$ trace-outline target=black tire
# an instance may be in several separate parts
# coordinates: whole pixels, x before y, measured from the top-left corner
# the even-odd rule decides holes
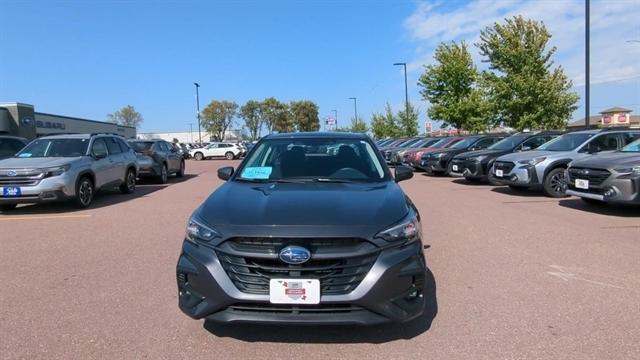
[[[528,190],[528,187],[524,186],[512,185],[508,185],[509,188],[514,191],[518,192],[522,192]]]
[[[126,174],[125,177],[125,181],[121,184],[119,188],[122,193],[127,194],[133,193],[135,191],[136,183],[136,175],[134,170],[132,169],[128,169]]]
[[[90,206],[94,198],[95,194],[95,189],[93,181],[87,176],[82,176],[84,177],[80,178],[76,186],[76,190],[75,205],[79,208],[86,208]]]
[[[17,206],[17,204],[4,204],[0,205],[0,210],[4,212],[10,211],[15,209]]]
[[[600,200],[582,197],[581,196],[581,200],[587,204],[597,206],[605,206],[606,204],[606,202]]]
[[[178,171],[176,173],[176,177],[180,178],[184,176],[185,170],[185,162],[184,160],[180,162],[180,167]]]
[[[168,181],[168,169],[166,164],[162,164],[160,171],[160,173],[157,177],[157,182],[161,184],[166,184]]]
[[[197,161],[199,161],[204,160],[204,156],[202,152],[196,152],[194,155],[194,159]]]
[[[233,152],[227,152],[225,153],[225,157],[227,160],[231,160],[235,159],[235,154],[234,156]]]
[[[559,198],[568,197],[565,193],[566,187],[566,182],[564,174],[565,170],[564,168],[555,168],[550,171],[545,178],[543,188],[546,195],[553,198]]]

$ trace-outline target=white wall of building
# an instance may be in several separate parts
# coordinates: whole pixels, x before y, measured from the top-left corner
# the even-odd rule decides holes
[[[138,139],[162,139],[166,141],[171,142],[176,139],[181,143],[185,143],[198,142],[198,130],[191,132],[164,132],[142,133],[138,133],[137,136]],[[241,130],[227,130],[225,133],[225,140],[238,140],[241,136]],[[210,142],[212,137],[206,132],[202,132],[202,142]]]

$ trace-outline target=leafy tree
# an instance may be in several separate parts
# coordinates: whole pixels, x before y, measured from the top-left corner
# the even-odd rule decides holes
[[[140,113],[136,111],[134,107],[130,105],[128,105],[113,113],[107,115],[108,121],[119,125],[128,126],[137,128],[143,121],[143,117]]]
[[[289,124],[291,118],[287,104],[285,104],[272,97],[268,97],[261,104],[261,108],[262,118],[269,132],[278,131],[293,131],[293,126]]]
[[[212,100],[202,111],[201,121],[203,128],[217,139],[221,140],[223,139],[227,129],[232,125],[234,119],[237,114],[238,105],[236,103],[225,100],[220,101],[216,100]]]
[[[175,144],[179,143],[179,140],[177,138],[173,138],[172,142]]]
[[[292,101],[289,105],[293,123],[297,131],[318,131],[320,128],[320,122],[318,114],[318,106],[310,100],[303,100],[301,101]]]
[[[385,106],[384,123],[385,127],[386,137],[399,137],[403,136],[403,133],[399,123],[399,119],[395,116],[391,107],[388,103]]]
[[[263,122],[262,115],[261,106],[260,102],[253,100],[248,100],[240,109],[240,115],[244,120],[246,126],[250,133],[250,139],[255,140],[260,137],[260,132]]]
[[[411,103],[407,103],[409,104],[403,110],[399,111],[397,116],[398,120],[399,126],[403,135],[409,137],[413,137],[418,135],[418,119],[419,113]]]
[[[358,117],[359,118],[351,118],[351,124],[350,131],[356,133],[365,133],[369,130],[366,123],[365,122],[362,118]]]
[[[389,136],[387,133],[385,123],[385,116],[378,113],[373,113],[371,120],[371,130],[374,138],[379,139]]]
[[[551,58],[556,51],[556,47],[546,48],[551,35],[543,23],[520,16],[507,19],[503,24],[496,23],[481,32],[478,46],[481,54],[490,65],[490,71],[483,73],[490,90],[490,95],[495,107],[494,120],[505,124],[519,130],[527,129],[555,129],[564,127],[572,113],[577,108],[576,103],[579,97],[570,90],[572,83],[565,74],[561,66],[551,69],[553,65]]]
[[[449,125],[459,129],[465,129],[473,131],[479,131],[488,128],[490,119],[488,111],[489,107],[485,93],[481,86],[479,73],[464,42],[458,43],[453,42],[449,44],[441,43],[434,54],[435,64],[426,66],[425,71],[420,77],[418,85],[423,88],[420,92],[423,98],[432,104],[427,113],[431,119],[443,121],[445,125]]]

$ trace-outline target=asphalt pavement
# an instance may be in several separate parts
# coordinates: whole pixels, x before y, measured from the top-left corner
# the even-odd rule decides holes
[[[428,265],[436,281],[437,313],[431,322],[373,327],[353,327],[219,326],[189,319],[178,310],[174,268],[181,246],[186,220],[194,209],[222,182],[215,177],[217,168],[239,162],[215,160],[187,163],[187,176],[164,185],[142,183],[132,195],[100,194],[92,208],[80,211],[67,204],[22,206],[8,214],[0,214],[0,358],[53,359],[355,359],[640,359],[640,209],[590,206],[575,198],[551,199],[533,192],[514,192],[505,187],[470,184],[461,179],[418,175],[401,184],[421,212]]]

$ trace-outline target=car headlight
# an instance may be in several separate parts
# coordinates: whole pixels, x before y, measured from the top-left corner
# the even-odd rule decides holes
[[[205,225],[194,216],[192,216],[187,223],[186,232],[185,238],[192,242],[201,241],[208,242],[212,240],[221,236],[218,232]]]
[[[640,176],[640,166],[635,166],[633,167],[627,168],[615,169],[616,172],[624,174],[629,174],[635,176]]]
[[[539,158],[535,158],[528,160],[520,160],[519,159],[518,164],[535,166],[536,165],[546,160],[546,157],[537,157]]]
[[[42,169],[45,174],[44,178],[58,176],[69,170],[71,166],[70,164],[66,164],[66,165]]]
[[[407,242],[418,240],[421,238],[422,232],[419,221],[416,216],[412,216],[409,220],[405,220],[400,223],[389,228],[377,234],[376,237],[381,238],[386,241],[391,242],[398,242],[402,241]]]

